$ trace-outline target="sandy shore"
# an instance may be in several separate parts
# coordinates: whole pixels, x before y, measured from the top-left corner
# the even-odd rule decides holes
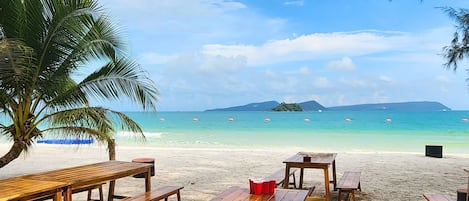
[[[151,148],[123,147],[117,146],[117,160],[130,161],[134,158],[145,157],[155,157],[156,174],[152,179],[152,186],[173,185],[181,185],[185,187],[182,192],[182,200],[207,201],[229,187],[235,185],[248,187],[248,179],[263,177],[284,166],[282,160],[299,151],[318,151],[316,150],[297,150],[286,148],[275,150],[260,149],[252,150],[238,149],[234,150],[214,149],[168,148]],[[442,193],[452,196],[456,201],[456,189],[467,186],[467,174],[462,170],[469,167],[469,155],[459,154],[444,154],[444,159],[424,157],[424,153],[349,153],[339,152],[336,158],[338,177],[345,171],[362,171],[362,192],[358,194],[358,200],[374,201],[397,200],[423,200],[422,193],[427,192]],[[107,160],[107,152],[104,146],[84,145],[79,147],[72,145],[37,145],[29,152],[0,170],[0,178],[6,178],[20,175],[97,162]],[[143,192],[144,186],[142,179],[129,177],[117,181],[116,193],[122,195],[135,195]],[[316,185],[313,195],[324,196],[324,191],[322,170],[305,170],[305,186]],[[10,144],[0,144],[0,154],[4,154],[9,149]],[[74,195],[74,200],[81,200],[85,199],[85,194]],[[336,192],[332,192],[335,201]]]

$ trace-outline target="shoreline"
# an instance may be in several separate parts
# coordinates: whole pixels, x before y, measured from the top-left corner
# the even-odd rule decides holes
[[[198,201],[209,200],[231,186],[247,187],[248,178],[262,178],[283,167],[282,160],[300,151],[318,151],[316,150],[298,150],[294,148],[262,149],[237,149],[166,147],[131,147],[117,145],[116,150],[116,160],[130,161],[134,158],[147,157],[155,158],[156,175],[152,179],[152,186],[175,185],[185,186],[181,193],[182,199]],[[337,152],[337,178],[345,171],[362,171],[361,179],[363,192],[357,193],[358,200],[366,201],[379,200],[423,200],[422,193],[441,193],[456,198],[456,190],[467,186],[467,175],[462,169],[469,167],[469,154],[459,153],[444,153],[442,158],[425,157],[423,152]],[[107,147],[100,145],[52,145],[38,144],[33,147],[27,155],[22,155],[17,159],[0,170],[0,179],[10,177],[68,167],[98,162],[108,160]],[[117,180],[116,191],[119,195],[135,195],[143,192],[144,186],[142,180],[130,177]],[[316,185],[313,195],[322,196],[324,192],[322,170],[305,170],[305,186]],[[9,149],[10,144],[0,142],[0,154],[4,154]],[[74,200],[82,200],[86,198],[86,193],[74,195]],[[337,193],[333,192],[333,201]]]

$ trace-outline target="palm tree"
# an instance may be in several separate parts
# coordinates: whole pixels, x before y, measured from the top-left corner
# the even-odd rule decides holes
[[[106,143],[117,128],[135,133],[144,138],[143,133],[139,125],[123,113],[102,107],[92,106],[91,102],[103,100],[117,101],[122,98],[126,98],[140,105],[142,109],[155,111],[158,94],[157,89],[140,66],[123,54],[123,43],[119,40],[117,28],[112,24],[95,0],[0,0],[0,111],[9,121],[0,125],[0,135],[5,136],[14,143],[8,152],[0,158],[0,168],[8,164],[33,145],[36,139],[42,137],[46,132],[66,137],[92,138],[100,142]],[[89,63],[98,60],[104,64],[82,80],[74,79]]]
[[[469,56],[469,10],[465,9],[443,8],[446,13],[452,18],[456,21],[457,25],[456,27],[457,29],[454,34],[453,38],[450,45],[444,47],[444,56],[446,60],[445,66],[450,69],[456,70],[458,66],[458,62]]]

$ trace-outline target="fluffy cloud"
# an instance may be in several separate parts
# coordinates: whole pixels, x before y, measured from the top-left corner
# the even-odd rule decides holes
[[[450,80],[447,76],[439,75],[435,77],[435,80],[442,83],[446,83],[450,82]]]
[[[384,82],[392,82],[393,81],[391,77],[383,75],[381,75],[381,77],[380,75],[378,79]]]
[[[284,2],[284,5],[288,5],[299,6],[303,6],[304,4],[304,0],[296,0],[294,1],[288,1]]]
[[[201,72],[210,73],[218,73],[222,72],[229,73],[233,73],[239,71],[243,66],[244,68],[247,59],[241,56],[231,57],[216,56],[212,56],[204,59],[203,63],[200,65],[199,69]]]
[[[329,82],[328,78],[324,77],[319,77],[313,80],[313,86],[316,88],[330,88],[334,86]]]
[[[307,67],[302,67],[299,69],[299,73],[302,75],[307,75],[311,74],[311,70]]]
[[[340,60],[332,61],[327,64],[327,68],[336,70],[345,71],[354,71],[356,68],[352,60],[348,57],[344,57]]]
[[[202,53],[209,55],[236,56],[246,56],[248,66],[256,66],[295,61],[300,61],[329,58],[338,57],[345,55],[354,56],[358,56],[388,51],[405,50],[407,46],[401,47],[413,39],[403,33],[369,32],[365,31],[363,32],[357,32],[317,33],[279,40],[272,40],[258,46],[241,44],[237,45],[207,44],[203,46]]]

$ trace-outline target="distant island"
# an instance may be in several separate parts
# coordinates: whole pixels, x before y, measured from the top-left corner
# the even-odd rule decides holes
[[[387,103],[365,104],[349,105],[345,106],[325,107],[317,102],[315,101],[310,101],[299,103],[280,103],[276,101],[265,101],[267,102],[252,103],[244,105],[225,108],[211,109],[205,111],[385,111],[383,110],[392,111],[448,111],[452,109],[438,102],[430,101],[401,102],[397,103]]]

